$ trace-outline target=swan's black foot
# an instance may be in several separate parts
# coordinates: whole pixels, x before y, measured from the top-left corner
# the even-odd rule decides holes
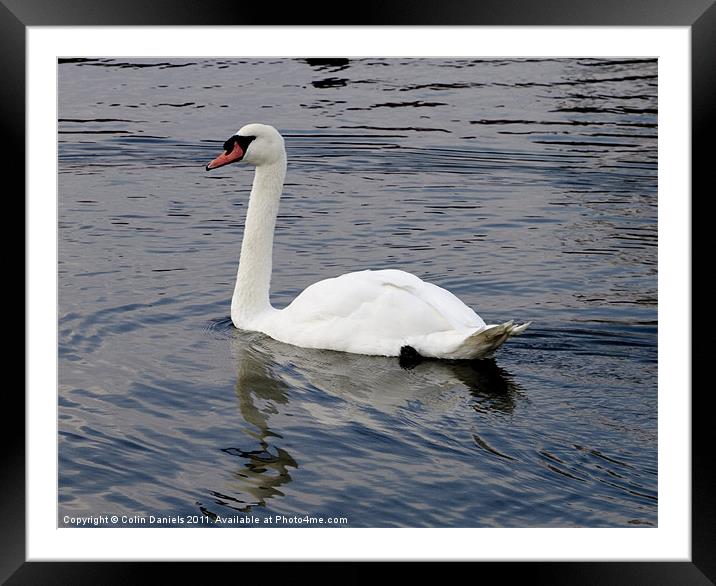
[[[407,345],[400,348],[399,363],[401,367],[407,370],[413,368],[423,360],[423,357],[412,347]]]

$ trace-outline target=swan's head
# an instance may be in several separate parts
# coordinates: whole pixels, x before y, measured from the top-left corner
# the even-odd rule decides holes
[[[252,123],[243,127],[227,140],[223,146],[224,152],[212,161],[206,165],[206,171],[211,170],[234,162],[243,161],[256,166],[275,163],[285,159],[285,150],[283,136],[273,127],[268,125]]]

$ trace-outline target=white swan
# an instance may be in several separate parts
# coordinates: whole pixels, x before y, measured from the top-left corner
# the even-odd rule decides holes
[[[522,333],[530,323],[515,326],[512,321],[498,325],[488,325],[471,309],[450,292],[403,271],[391,269],[359,271],[320,281],[308,287],[286,308],[279,310],[272,307],[269,298],[274,230],[286,171],[286,155],[283,138],[274,127],[261,124],[248,124],[224,143],[224,152],[205,167],[210,170],[238,161],[244,161],[256,167],[246,219],[236,283],[231,304],[231,318],[236,328],[261,332],[279,341],[302,347],[334,350],[367,355],[398,356],[404,355],[451,359],[472,359],[487,356],[511,336]]]

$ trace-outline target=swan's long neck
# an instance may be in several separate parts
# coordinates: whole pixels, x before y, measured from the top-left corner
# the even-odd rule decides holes
[[[270,283],[272,268],[272,255],[274,231],[286,169],[286,160],[285,155],[276,163],[257,165],[249,202],[240,256],[239,268],[231,305],[231,315],[233,323],[238,327],[247,327],[252,319],[271,309],[269,298]]]

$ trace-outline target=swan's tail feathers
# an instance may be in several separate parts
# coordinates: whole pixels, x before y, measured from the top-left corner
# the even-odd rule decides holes
[[[478,359],[488,357],[504,343],[509,338],[513,336],[522,334],[532,322],[527,322],[520,325],[515,325],[513,321],[509,321],[500,325],[491,325],[467,337],[453,353],[452,358],[461,359]]]
[[[528,327],[533,322],[525,322],[525,323],[521,325],[517,325],[513,326],[510,333],[510,337],[522,334]]]

